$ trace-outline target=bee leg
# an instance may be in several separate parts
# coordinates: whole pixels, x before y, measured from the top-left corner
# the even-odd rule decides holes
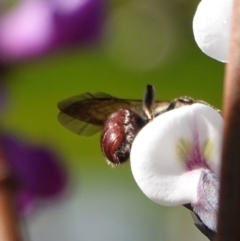
[[[175,100],[171,101],[169,105],[166,110],[166,112],[172,110],[176,108],[177,100],[176,98]]]
[[[167,107],[167,108],[164,109],[156,113],[155,112],[155,117],[165,113],[171,110],[175,109],[178,101],[176,98],[175,100],[171,101]]]

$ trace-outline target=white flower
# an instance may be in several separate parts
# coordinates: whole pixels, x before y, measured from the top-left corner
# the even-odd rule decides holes
[[[200,208],[199,202],[202,194],[200,188],[203,171],[211,172],[214,176],[219,177],[223,120],[220,114],[211,107],[201,104],[194,104],[192,105],[179,108],[160,115],[150,122],[139,132],[134,141],[132,146],[130,158],[132,172],[136,182],[145,195],[153,201],[159,204],[171,206],[192,203],[198,203]]]
[[[233,0],[202,0],[199,4],[193,20],[193,31],[195,39],[200,49],[207,55],[219,61],[223,62],[227,62],[228,58],[228,51],[230,30]]]

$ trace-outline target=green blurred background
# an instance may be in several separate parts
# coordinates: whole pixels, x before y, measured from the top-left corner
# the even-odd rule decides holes
[[[198,48],[194,41],[191,24],[198,1],[186,0],[150,1],[136,0],[134,1],[114,1],[108,8],[102,43],[92,49],[70,49],[35,61],[20,63],[12,67],[6,77],[7,82],[8,102],[2,120],[5,128],[15,133],[22,135],[35,143],[47,143],[58,151],[70,173],[70,189],[64,199],[54,204],[38,210],[36,214],[26,218],[25,223],[32,241],[54,240],[63,241],[91,241],[100,240],[129,241],[136,240],[140,241],[175,240],[206,240],[194,226],[188,211],[181,207],[175,208],[162,207],[148,200],[141,192],[132,178],[129,164],[113,169],[107,165],[100,150],[99,134],[88,138],[75,135],[64,128],[59,124],[56,117],[58,113],[57,105],[58,101],[80,93],[102,91],[121,98],[141,98],[146,84],[154,84],[157,99],[169,100],[184,95],[204,100],[221,109],[224,65],[205,56]]]

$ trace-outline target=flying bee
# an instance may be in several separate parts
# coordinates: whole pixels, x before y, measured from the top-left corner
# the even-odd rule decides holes
[[[133,99],[123,99],[114,97],[104,93],[94,93],[96,94],[87,93],[69,98],[58,103],[59,112],[58,117],[59,122],[67,129],[79,135],[90,136],[101,130],[101,136],[100,140],[102,152],[109,162],[115,165],[119,165],[129,159],[131,147],[134,139],[140,129],[155,117],[166,112],[180,107],[197,103],[202,103],[211,106],[207,103],[200,100],[195,100],[189,97],[183,97],[177,98],[171,101],[155,101],[155,92],[153,86],[147,85],[142,99],[137,100]],[[221,112],[219,111],[213,107],[216,111]]]

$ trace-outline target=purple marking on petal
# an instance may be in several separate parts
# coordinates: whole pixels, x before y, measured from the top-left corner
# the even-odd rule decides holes
[[[192,170],[198,168],[203,168],[210,169],[206,162],[206,161],[201,151],[201,148],[199,142],[198,129],[197,124],[195,119],[194,121],[194,125],[193,142],[192,149],[189,154],[188,156],[188,160],[186,160],[186,165],[188,170]]]

